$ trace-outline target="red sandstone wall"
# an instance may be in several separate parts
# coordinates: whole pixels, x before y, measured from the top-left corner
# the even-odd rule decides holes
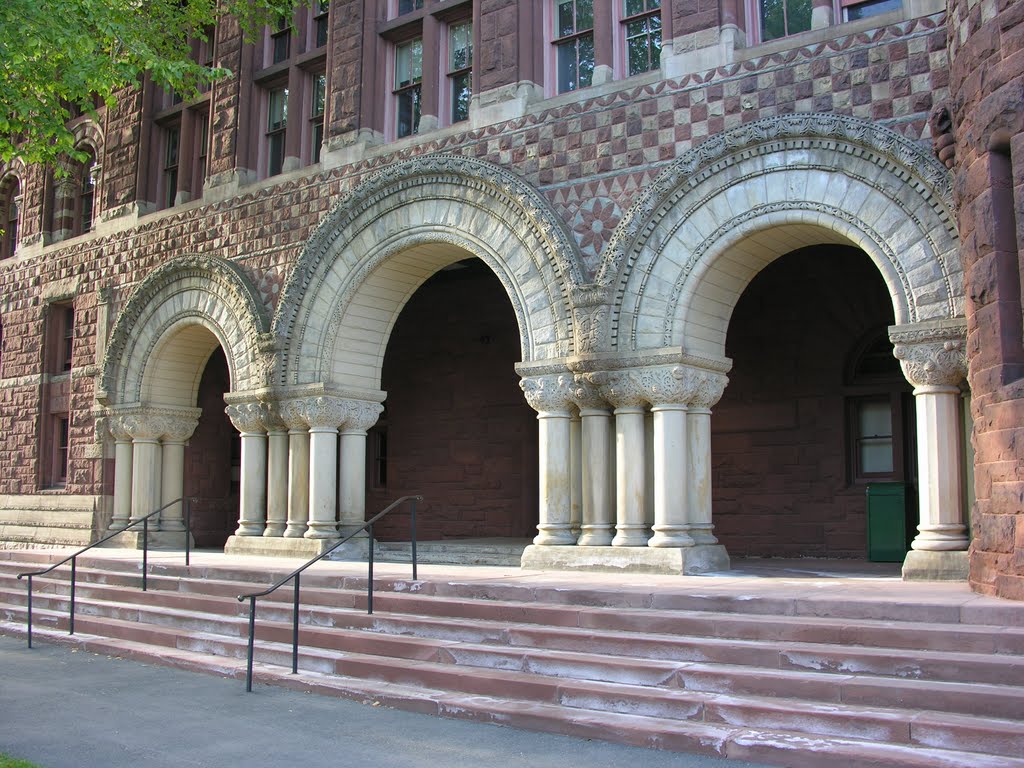
[[[968,299],[968,350],[973,401],[976,491],[977,500],[972,514],[973,534],[970,580],[974,590],[1024,600],[1024,442],[1021,438],[1024,421],[1024,353],[1021,346],[1021,257],[1024,247],[1024,3],[1000,0],[994,4],[951,0],[948,24],[955,55],[951,69],[953,131],[956,141],[956,196]],[[1000,191],[993,150],[1012,157],[1012,177]],[[1007,192],[1012,196],[1015,219],[1007,206]],[[990,10],[998,11],[991,19],[984,15]]]

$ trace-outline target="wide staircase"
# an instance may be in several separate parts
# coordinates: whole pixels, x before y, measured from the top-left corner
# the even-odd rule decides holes
[[[646,590],[580,582],[574,587],[513,578],[421,578],[417,582],[391,575],[375,580],[374,614],[366,614],[366,576],[324,565],[302,574],[299,674],[291,675],[292,589],[285,587],[257,604],[254,680],[432,714],[676,751],[706,754],[799,768],[909,766],[936,768],[1024,768],[1024,606],[992,600],[966,606],[908,601],[820,600],[797,585],[789,599],[734,590]],[[164,555],[151,565],[147,593],[140,590],[140,564],[123,558],[81,556],[77,568],[75,636],[68,636],[69,568],[34,579],[34,639],[73,643],[88,650],[239,678],[245,677],[249,607],[236,596],[259,590],[289,570],[285,565],[175,564]],[[54,561],[53,552],[0,551],[0,633],[25,634],[25,584],[14,576]]]

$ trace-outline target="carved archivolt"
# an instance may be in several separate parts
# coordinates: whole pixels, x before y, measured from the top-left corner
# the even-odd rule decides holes
[[[887,128],[862,120],[835,114],[796,114],[759,120],[715,136],[692,149],[663,171],[626,213],[609,243],[595,281],[615,296],[609,323],[610,348],[619,351],[688,344],[679,334],[680,322],[705,271],[728,246],[760,229],[792,223],[832,229],[831,240],[858,243],[873,255],[893,292],[901,322],[961,315],[964,303],[949,172],[930,152]],[[784,186],[793,173],[802,173],[829,193],[804,199]],[[844,184],[868,197],[850,209]],[[878,222],[877,210],[895,221]],[[661,326],[655,339],[650,324]],[[638,327],[642,327],[645,341],[638,340]],[[868,214],[858,216],[861,203]],[[832,187],[833,178],[845,181]]]
[[[577,245],[565,225],[541,194],[513,173],[487,162],[455,155],[431,155],[395,164],[369,177],[342,200],[328,214],[310,238],[285,284],[271,325],[282,353],[275,384],[286,385],[329,379],[335,340],[346,330],[337,327],[351,301],[374,272],[401,253],[420,246],[446,243],[485,260],[503,282],[516,310],[523,339],[524,359],[553,357],[572,353],[573,319],[567,296],[583,281]],[[415,211],[438,218],[437,222],[409,217]],[[309,355],[321,357],[315,372],[310,369]]]
[[[225,349],[234,390],[254,389],[264,385],[269,364],[265,360],[270,354],[258,344],[269,330],[269,322],[258,294],[240,268],[231,262],[202,256],[186,256],[171,260],[154,271],[139,284],[115,320],[104,358],[101,384],[96,398],[102,402],[127,403],[139,401],[143,373],[163,335],[172,327],[191,320],[210,328]]]

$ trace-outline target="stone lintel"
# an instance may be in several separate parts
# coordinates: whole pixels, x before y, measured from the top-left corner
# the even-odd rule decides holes
[[[683,548],[561,546],[546,546],[530,545],[524,551],[521,562],[522,569],[551,571],[570,570],[621,573],[647,573],[671,575],[688,575],[729,570],[730,560],[724,545],[700,545]]]
[[[904,581],[962,581],[967,582],[969,573],[969,556],[967,551],[938,551],[910,550],[907,555],[902,567],[902,577]]]

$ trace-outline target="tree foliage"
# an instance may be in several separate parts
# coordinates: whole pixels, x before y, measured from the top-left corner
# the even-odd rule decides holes
[[[224,68],[204,66],[191,59],[191,41],[204,38],[223,15],[233,15],[250,41],[267,24],[290,16],[297,0],[63,0],[55,4],[35,0],[0,0],[0,160],[19,158],[28,163],[51,163],[62,155],[76,156],[73,136],[66,125],[74,112],[90,113],[99,105],[115,106],[118,93],[148,72],[155,83],[189,98],[204,84],[229,73]]]

